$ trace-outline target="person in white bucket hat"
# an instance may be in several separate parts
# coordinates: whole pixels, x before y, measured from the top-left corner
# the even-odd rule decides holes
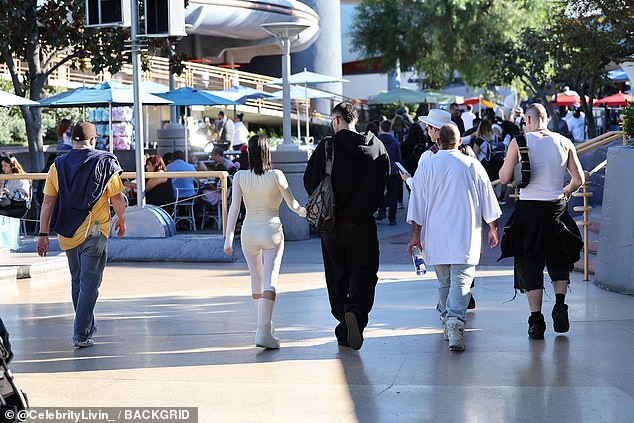
[[[435,136],[430,135],[433,141],[436,142],[439,140],[439,129],[446,124],[456,125],[451,119],[451,114],[445,110],[439,109],[431,109],[426,116],[419,117],[419,119],[437,130]]]

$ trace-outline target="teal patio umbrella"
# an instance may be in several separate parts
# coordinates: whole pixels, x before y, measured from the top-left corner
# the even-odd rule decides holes
[[[397,88],[392,90],[368,97],[368,104],[403,104],[427,102],[429,96],[417,91],[415,91],[405,88]]]
[[[111,139],[110,146],[110,151],[113,152],[114,146],[112,140],[112,107],[120,105],[130,105],[134,104],[134,91],[131,85],[124,84],[116,81],[108,81],[89,87],[80,87],[60,93],[42,100],[38,103],[40,107],[59,107],[57,108],[86,106],[91,107],[109,107],[109,131]],[[169,105],[171,102],[147,92],[142,91],[140,97],[141,103],[151,105]]]

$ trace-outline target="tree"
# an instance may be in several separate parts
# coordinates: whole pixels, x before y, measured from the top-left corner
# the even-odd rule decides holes
[[[130,60],[129,54],[124,53],[122,47],[129,36],[129,30],[116,28],[84,28],[83,23],[85,19],[85,0],[0,0],[0,26],[4,29],[0,34],[0,58],[8,67],[16,95],[27,96],[33,100],[40,100],[48,78],[52,74],[61,66],[68,64],[74,67],[84,70],[88,68],[96,74],[106,69],[112,74],[118,73],[124,63]],[[44,164],[42,133],[42,114],[39,108],[20,107],[25,121],[32,169],[41,169]],[[185,57],[178,51],[170,60],[173,69],[179,69],[180,62]],[[19,73],[18,60],[27,63],[27,68],[23,73]],[[155,42],[155,46],[162,44],[166,45],[164,38]],[[188,0],[184,0],[185,7]]]
[[[518,38],[514,40],[492,39],[487,41],[483,46],[486,53],[491,58],[495,71],[491,76],[491,82],[495,84],[521,86],[544,105],[552,117],[554,109],[549,100],[549,94],[555,90],[554,83],[556,73],[552,51],[553,39],[549,30],[526,28],[520,33]]]
[[[555,58],[557,81],[563,85],[568,85],[580,95],[580,103],[585,113],[589,138],[596,136],[596,129],[592,111],[593,101],[607,78],[606,66],[611,63],[620,63],[634,56],[634,18],[631,13],[623,13],[629,4],[629,11],[634,7],[634,2],[625,0],[606,1],[600,0],[575,1],[570,0],[563,2],[568,11],[554,21],[552,29],[557,48],[552,52]]]
[[[34,100],[40,100],[49,76],[61,66],[67,64],[83,68],[90,64],[92,71],[97,73],[106,68],[113,74],[120,70],[125,58],[121,48],[126,37],[125,31],[113,29],[91,29],[82,27],[85,16],[85,2],[80,0],[3,0],[0,3],[0,23],[3,29],[0,35],[0,52],[2,60],[8,68],[16,95],[27,96]],[[23,117],[25,121],[32,169],[41,169],[44,163],[41,121],[42,117],[40,108],[21,107]],[[27,69],[21,74],[18,67],[18,60],[27,63]]]
[[[391,71],[398,60],[403,67],[412,66],[425,75],[427,84],[431,86],[443,85],[457,70],[465,81],[475,84],[486,84],[495,70],[490,56],[484,53],[482,42],[489,40],[501,40],[514,39],[525,28],[531,25],[540,25],[546,20],[548,0],[521,1],[509,0],[362,0],[355,14],[355,24],[352,29],[353,43],[355,50],[368,57],[381,56],[387,69]]]

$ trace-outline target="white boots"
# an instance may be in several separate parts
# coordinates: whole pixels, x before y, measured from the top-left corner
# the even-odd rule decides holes
[[[278,349],[280,346],[279,340],[272,336],[272,315],[275,303],[275,301],[265,298],[261,298],[253,301],[257,304],[258,313],[257,314],[257,328],[255,340],[256,346],[268,349]]]

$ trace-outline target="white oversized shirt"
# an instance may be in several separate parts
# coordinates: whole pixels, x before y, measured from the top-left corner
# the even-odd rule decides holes
[[[421,242],[424,258],[429,265],[450,264],[459,264],[478,265],[480,257],[482,237],[481,232],[482,220],[491,223],[500,217],[502,213],[488,176],[480,162],[456,150],[442,150],[437,153],[421,161],[413,179],[407,215],[408,223],[414,222],[421,226]]]

